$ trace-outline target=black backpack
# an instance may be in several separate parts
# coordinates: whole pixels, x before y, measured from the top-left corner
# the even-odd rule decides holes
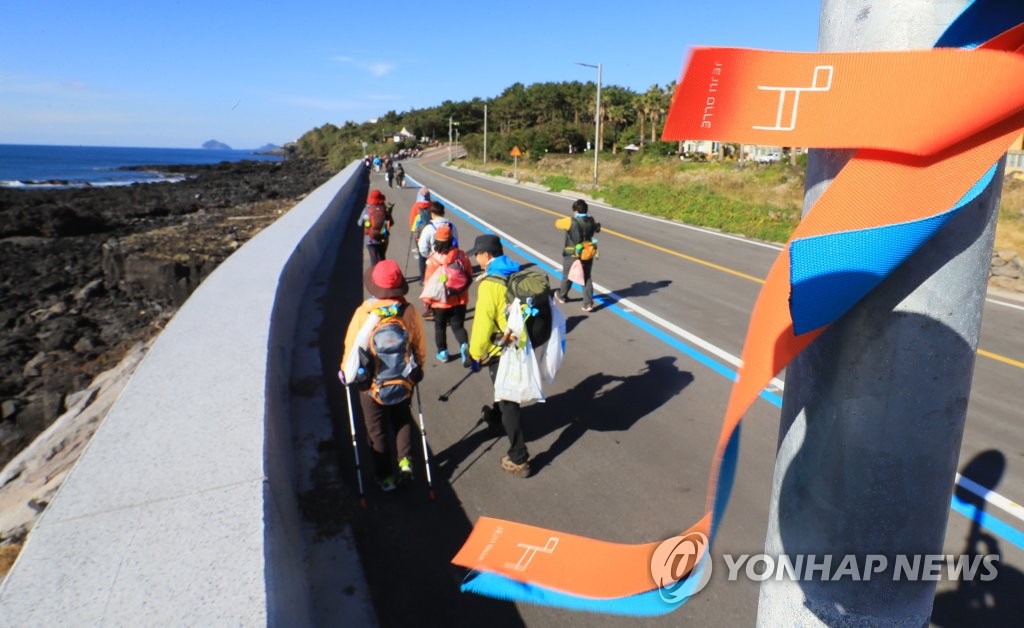
[[[550,283],[547,274],[531,269],[522,269],[506,277],[499,275],[489,275],[485,278],[501,282],[506,285],[506,303],[510,305],[516,297],[520,299],[526,330],[532,345],[537,347],[545,343],[550,337],[552,328],[551,295]]]

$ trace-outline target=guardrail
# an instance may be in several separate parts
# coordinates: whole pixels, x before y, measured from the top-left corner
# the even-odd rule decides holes
[[[361,163],[355,161],[225,260],[198,288],[165,328],[29,537],[19,558],[0,589],[0,625],[309,625],[312,612],[299,513],[295,498],[294,458],[288,410],[292,347],[299,306],[315,266],[341,242],[363,182]]]

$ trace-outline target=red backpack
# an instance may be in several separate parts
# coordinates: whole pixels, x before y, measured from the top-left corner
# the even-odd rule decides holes
[[[375,204],[373,205],[367,205],[365,209],[368,218],[364,223],[364,235],[378,241],[387,235],[387,231],[388,213],[382,205]]]

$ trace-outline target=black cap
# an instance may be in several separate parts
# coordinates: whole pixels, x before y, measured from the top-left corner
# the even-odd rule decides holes
[[[472,248],[468,252],[471,256],[483,252],[489,253],[496,256],[503,254],[503,250],[501,242],[498,236],[491,234],[484,234],[477,237]]]

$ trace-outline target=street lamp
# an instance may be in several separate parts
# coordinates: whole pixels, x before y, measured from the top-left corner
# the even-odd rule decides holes
[[[594,162],[593,185],[596,190],[598,183],[598,161],[600,146],[600,110],[602,74],[602,64],[598,64],[594,65],[580,62],[575,62],[578,65],[597,69],[597,88],[595,118],[595,151]]]
[[[453,126],[457,127],[460,124],[457,122],[453,122],[453,116],[449,116],[449,141],[448,152],[449,162],[452,161],[452,144]]]

